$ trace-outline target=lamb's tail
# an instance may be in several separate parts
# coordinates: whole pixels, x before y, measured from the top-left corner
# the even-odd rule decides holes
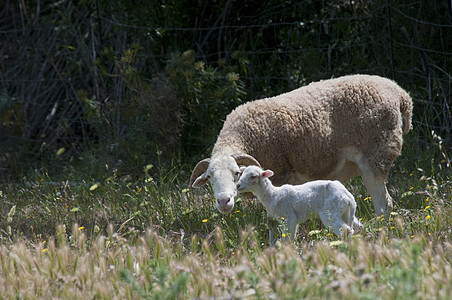
[[[404,135],[408,133],[412,128],[412,122],[411,124],[413,106],[411,97],[404,90],[401,96],[400,106],[400,110],[402,117],[402,131]]]

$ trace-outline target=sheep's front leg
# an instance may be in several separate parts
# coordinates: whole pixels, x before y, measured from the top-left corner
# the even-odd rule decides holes
[[[269,243],[270,245],[274,245],[276,241],[278,224],[278,221],[271,216],[267,214],[267,224],[269,231]]]
[[[371,197],[374,205],[376,216],[384,215],[388,213],[392,210],[393,204],[392,199],[387,190],[385,183],[386,179],[381,176],[375,175],[366,159],[362,156],[357,162],[360,170],[361,170],[363,180],[367,190]]]
[[[376,216],[380,216],[384,215],[388,213],[392,210],[393,205],[392,203],[392,199],[387,190],[384,179],[376,177],[372,174],[363,175],[363,179],[366,187],[368,191],[371,196],[375,210]]]

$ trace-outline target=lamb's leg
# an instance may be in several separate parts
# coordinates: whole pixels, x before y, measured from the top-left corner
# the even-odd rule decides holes
[[[298,227],[298,223],[295,217],[295,216],[291,217],[288,217],[287,220],[287,224],[289,236],[286,240],[291,239],[289,240],[294,240],[296,236]]]
[[[353,208],[348,205],[342,214],[342,216],[341,217],[344,222],[350,226],[351,226],[353,222],[354,212]]]
[[[346,224],[350,226],[353,229],[360,229],[362,226],[361,222],[357,219],[355,215],[356,211],[356,207],[354,206],[349,206],[347,210],[343,213],[342,218]]]
[[[328,211],[319,212],[320,218],[321,220],[327,228],[332,228],[332,231],[338,235],[342,238],[344,233],[344,232],[348,230],[351,234],[353,234],[353,230],[350,226],[346,224],[342,218],[341,214],[339,215],[332,214]]]
[[[358,230],[360,230],[363,226],[361,222],[360,222],[358,218],[354,217],[352,228]]]
[[[269,231],[269,243],[270,245],[274,245],[276,241],[278,224],[278,221],[271,216],[267,214],[267,224]]]
[[[348,212],[348,220],[346,223],[354,230],[360,230],[362,226],[361,222],[358,219],[355,215],[356,211],[356,207],[354,206],[350,206]]]
[[[323,210],[319,211],[319,216],[321,221],[325,227],[329,229],[333,227],[334,220],[331,215],[330,210]]]
[[[348,231],[350,235],[354,233],[354,230],[340,218],[337,218],[333,223],[332,228],[333,226],[333,232],[335,233],[342,238],[345,232]]]

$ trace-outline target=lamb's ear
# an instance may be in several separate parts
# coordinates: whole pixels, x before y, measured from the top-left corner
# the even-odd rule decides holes
[[[270,170],[266,170],[262,172],[261,175],[263,178],[268,178],[274,175],[274,172]]]
[[[208,167],[210,162],[210,158],[206,158],[198,163],[193,170],[190,179],[188,188],[191,188],[192,186],[197,187],[199,187],[207,183],[207,177],[205,173]]]
[[[240,168],[240,172],[242,175],[243,171],[247,168],[244,166],[243,166],[241,167]]]
[[[237,165],[247,166],[251,165],[255,165],[259,167],[261,167],[260,163],[252,156],[247,154],[241,153],[239,154],[232,155],[232,156],[236,161]]]

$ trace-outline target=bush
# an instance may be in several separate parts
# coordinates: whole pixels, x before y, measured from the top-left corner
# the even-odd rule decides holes
[[[217,68],[206,64],[202,61],[197,61],[193,51],[187,51],[181,54],[173,54],[166,68],[168,75],[176,89],[177,94],[183,101],[183,111],[184,127],[182,134],[181,146],[187,156],[197,153],[204,152],[214,142],[223,121],[228,113],[243,101],[246,94],[245,86],[239,75],[236,73],[237,67],[233,65],[227,65],[225,61],[220,61]]]

